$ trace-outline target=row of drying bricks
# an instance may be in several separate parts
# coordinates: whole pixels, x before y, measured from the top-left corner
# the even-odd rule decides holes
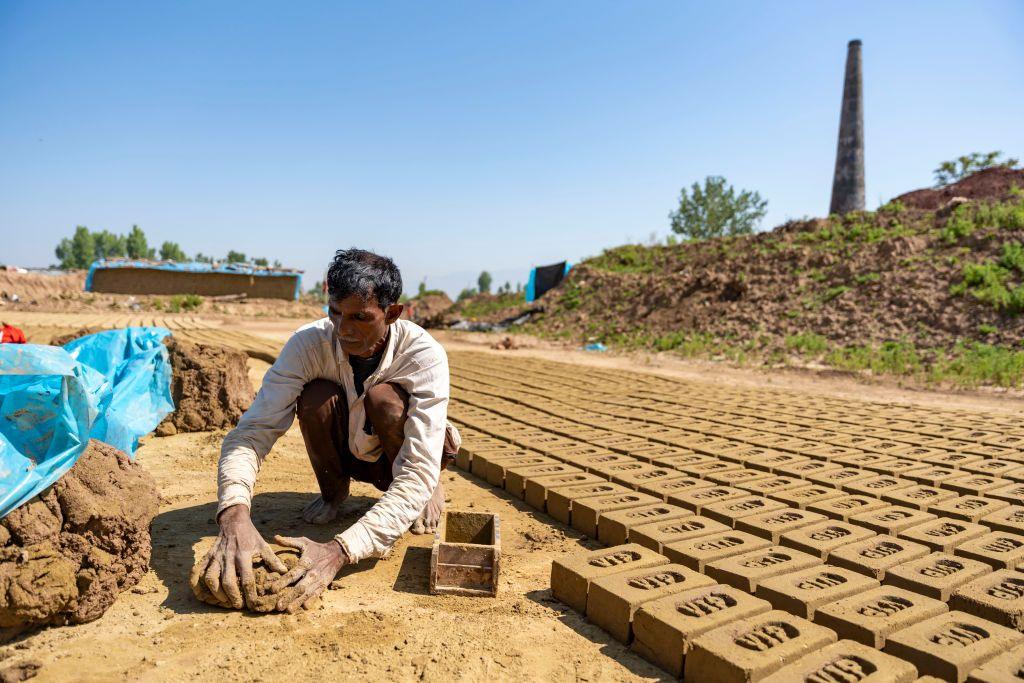
[[[947,680],[961,680],[981,662],[1023,639],[1013,628],[1020,628],[1024,609],[1024,575],[1008,569],[1020,563],[1024,537],[959,520],[939,520],[921,532],[921,543],[876,531],[890,531],[890,518],[922,512],[833,489],[834,495],[802,508],[686,476],[649,486],[637,486],[627,473],[599,471],[612,465],[591,464],[591,470],[516,450],[481,434],[460,455],[457,464],[583,533],[611,545],[633,543],[613,554],[555,563],[552,577],[554,594],[664,669],[678,675],[688,666],[690,680],[757,680],[776,668],[843,635],[845,648],[863,660],[862,673],[880,660],[881,653],[867,646],[888,649]],[[744,619],[763,612],[774,634],[786,641],[757,663],[746,647],[733,644],[740,663],[717,661],[730,654],[702,649],[687,657],[697,636],[736,619]],[[956,642],[968,634],[963,660],[927,659],[925,650],[900,641],[910,624],[910,631],[935,630],[929,637]],[[687,626],[676,622],[695,619],[693,613],[712,617]],[[886,666],[884,676],[910,669]],[[854,515],[867,505],[880,509]],[[784,637],[789,632],[805,633],[808,637]]]

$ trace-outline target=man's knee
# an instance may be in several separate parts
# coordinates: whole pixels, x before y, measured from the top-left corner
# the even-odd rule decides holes
[[[336,403],[341,395],[341,388],[335,383],[325,379],[316,379],[305,385],[297,401],[296,412],[300,423],[324,420],[335,408]]]
[[[408,393],[398,385],[390,383],[381,383],[367,389],[364,401],[367,416],[375,427],[381,425],[393,425],[404,422],[408,406]]]

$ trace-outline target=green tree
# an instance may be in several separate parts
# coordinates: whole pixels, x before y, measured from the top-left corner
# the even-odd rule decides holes
[[[268,259],[264,258],[253,258],[253,264],[258,266],[269,267],[269,263]]]
[[[487,271],[483,271],[479,276],[477,281],[479,293],[490,293],[490,290],[492,282],[492,277]]]
[[[177,243],[168,241],[165,241],[160,248],[160,260],[187,261],[187,256]]]
[[[464,288],[459,294],[457,298],[456,302],[461,302],[467,299],[477,295],[477,290],[473,288]]]
[[[214,258],[200,252],[195,255],[195,261],[205,263],[214,263]]]
[[[119,257],[124,257],[127,253],[126,239],[124,236],[115,234],[106,230],[93,232],[94,248],[94,254],[97,259]]]
[[[425,294],[427,290],[426,285],[426,280],[424,279],[419,283],[418,287],[417,296],[421,297]]]
[[[55,250],[55,254],[60,261],[60,268],[65,269],[86,269],[92,264],[95,254],[95,241],[92,233],[84,226],[77,226],[71,239],[63,238]]]
[[[933,172],[936,182],[936,188],[956,182],[974,173],[989,168],[996,167],[1017,168],[1018,160],[1014,158],[1000,159],[1002,155],[1001,150],[985,153],[972,153],[968,155],[961,156],[956,159],[942,162]]]
[[[748,234],[752,233],[766,214],[767,201],[762,199],[759,193],[743,190],[738,193],[722,176],[707,176],[703,188],[695,182],[688,193],[685,187],[680,194],[678,209],[669,214],[672,231],[693,240]]]
[[[126,251],[129,258],[151,259],[155,257],[155,249],[150,248],[145,234],[138,225],[133,225],[131,230],[126,238]]]
[[[228,263],[246,263],[246,257],[244,253],[233,251],[235,250],[230,250],[225,258]]]

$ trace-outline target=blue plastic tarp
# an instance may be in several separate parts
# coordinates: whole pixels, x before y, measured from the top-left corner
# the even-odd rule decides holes
[[[82,337],[62,347],[27,344],[0,344],[0,519],[47,487],[68,471],[85,449],[90,438],[101,440],[133,456],[140,437],[151,432],[174,407],[170,392],[170,365],[163,339],[171,333],[163,327],[115,329]]]

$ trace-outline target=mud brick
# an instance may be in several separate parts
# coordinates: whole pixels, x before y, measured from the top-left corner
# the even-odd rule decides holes
[[[618,475],[647,471],[647,470],[656,469],[654,465],[630,458],[628,461],[619,461],[588,467],[588,471],[605,477],[617,483],[622,483],[616,480]]]
[[[679,564],[665,564],[656,567],[628,571],[592,580],[588,595],[586,613],[588,620],[605,630],[622,643],[627,644],[631,641],[633,615],[639,606],[650,601],[690,589],[713,585],[714,581]]]
[[[683,454],[653,458],[651,463],[657,466],[678,470],[680,467],[715,461],[717,459],[707,455],[690,452]]]
[[[919,471],[927,468],[929,466],[916,460],[904,457],[893,457],[891,460],[865,468],[872,471],[893,476],[898,476],[908,478],[911,472]]]
[[[883,500],[896,505],[922,510],[927,510],[931,505],[957,497],[955,492],[932,486],[918,484],[912,486],[885,493],[881,496]]]
[[[693,451],[673,446],[657,445],[631,450],[630,455],[646,462],[651,462],[655,459],[663,457],[668,457],[678,455],[693,454]]]
[[[959,587],[950,598],[950,608],[963,611],[1019,631],[1024,631],[1024,573],[1008,569],[1002,569],[983,576]]]
[[[705,478],[715,484],[727,486],[738,487],[742,484],[774,477],[771,473],[744,468],[733,470],[709,475]]]
[[[872,530],[880,534],[898,535],[902,531],[937,518],[937,515],[919,510],[897,506],[890,506],[865,513],[851,516],[849,522]]]
[[[818,558],[792,549],[779,546],[770,546],[763,549],[730,557],[706,564],[705,572],[709,577],[717,581],[748,592],[753,593],[761,581],[776,576],[821,565],[822,561]]]
[[[625,473],[619,473],[613,480],[629,488],[640,490],[653,485],[664,481],[677,479],[682,477],[681,473],[673,469],[657,466],[650,466],[650,468],[642,471],[636,471]]]
[[[989,490],[985,493],[984,497],[1003,501],[1015,505],[1020,505],[1024,504],[1024,484],[1015,483],[1009,485]]]
[[[505,490],[516,498],[523,499],[525,494],[525,487],[526,481],[535,477],[562,474],[585,474],[581,468],[559,462],[546,464],[507,468],[505,472],[504,483]]]
[[[879,580],[883,580],[888,569],[912,560],[924,557],[930,553],[930,549],[923,545],[892,536],[883,535],[837,548],[830,553],[828,559],[829,564],[846,568]]]
[[[847,496],[838,489],[818,484],[811,484],[802,487],[789,489],[769,494],[770,498],[783,502],[789,505],[803,509],[807,509],[811,506],[826,500]]]
[[[873,537],[875,533],[863,527],[857,526],[847,522],[829,520],[816,525],[808,526],[781,534],[780,541],[781,545],[802,551],[825,560],[831,551],[845,545]]]
[[[945,467],[960,468],[964,466],[982,461],[984,458],[979,455],[972,455],[956,452],[947,451],[941,454],[929,456],[921,459],[925,462]]]
[[[847,495],[828,499],[808,506],[806,510],[824,515],[833,519],[848,521],[852,516],[887,507],[883,501],[869,496],[855,495]]]
[[[735,486],[756,495],[766,496],[773,493],[806,486],[806,482],[795,477],[785,476],[771,476],[766,478],[745,482]]]
[[[634,638],[632,648],[637,654],[665,670],[677,678],[682,676],[685,659],[696,638],[716,628],[771,611],[770,603],[728,586],[714,585],[686,591],[645,603],[634,614],[633,624]]]
[[[946,613],[949,609],[944,602],[893,586],[882,586],[818,607],[814,617],[815,623],[834,630],[840,638],[851,639],[868,646],[881,649],[889,635],[926,619]]]
[[[603,448],[587,444],[579,444],[571,446],[551,447],[547,449],[548,454],[561,461],[573,463],[578,459],[598,455],[608,455],[613,453],[613,452]]]
[[[980,666],[1008,649],[1024,643],[1024,634],[960,611],[952,611],[946,614],[936,616],[888,636],[884,652],[913,663],[921,674],[932,675],[948,681],[965,682],[970,671]]]
[[[619,510],[601,514],[598,520],[597,538],[601,542],[611,546],[626,543],[628,539],[631,528],[649,523],[660,523],[694,516],[693,512],[662,502],[657,502],[652,504]]]
[[[547,513],[556,520],[566,525],[570,525],[573,502],[589,497],[617,494],[631,493],[632,491],[620,485],[608,482],[553,487],[549,488],[547,494]]]
[[[580,472],[537,477],[528,479],[525,484],[524,499],[526,503],[535,508],[542,511],[546,511],[547,491],[552,488],[588,484],[601,484],[607,482],[596,474]]]
[[[774,472],[777,468],[789,466],[810,460],[808,457],[764,448],[755,448],[750,450],[757,452],[746,459],[744,463],[747,467],[768,473]]]
[[[660,502],[655,497],[626,489],[626,493],[620,493],[576,499],[573,503],[570,518],[570,525],[578,531],[592,538],[597,538],[597,528],[599,516],[612,511],[643,506]]]
[[[750,495],[743,497],[710,504],[703,507],[700,514],[730,526],[735,526],[736,521],[741,518],[765,512],[769,512],[782,509],[787,509],[787,505],[761,496]]]
[[[715,486],[712,482],[684,475],[680,472],[677,472],[677,477],[673,479],[667,479],[663,481],[638,488],[641,491],[667,501],[670,496],[696,490],[711,488]]]
[[[732,556],[766,548],[771,544],[767,540],[739,531],[731,530],[706,536],[663,544],[662,551],[672,562],[681,564],[697,571],[703,572],[707,564]]]
[[[833,631],[782,611],[774,610],[730,623],[701,635],[693,641],[684,663],[684,680],[705,683],[754,683],[760,681],[789,664],[836,641],[836,635]]]
[[[824,460],[831,460],[834,458],[865,452],[861,449],[850,446],[837,444],[820,444],[813,447],[801,449],[801,453]]]
[[[774,470],[776,474],[803,479],[813,475],[825,474],[842,469],[841,465],[836,464],[823,460],[809,460],[809,461],[794,463],[786,466],[780,467]]]
[[[1019,681],[1024,677],[1021,673],[1024,669],[1024,646],[1018,646],[988,661],[983,665],[971,671],[967,679],[967,683],[1006,683],[1010,681]]]
[[[504,486],[505,476],[508,470],[514,468],[543,465],[560,465],[559,461],[547,456],[538,455],[536,456],[529,456],[512,459],[497,459],[487,462],[485,475],[487,482],[493,486],[501,488]]]
[[[479,451],[474,450],[470,465],[470,472],[477,477],[486,480],[488,467],[491,462],[498,462],[506,460],[517,461],[521,464],[536,464],[531,462],[522,462],[531,458],[546,457],[534,451],[506,447],[498,450]]]
[[[843,598],[875,588],[881,585],[878,581],[848,569],[824,565],[761,580],[754,594],[771,602],[774,607],[813,620],[816,608]]]
[[[841,640],[780,669],[766,679],[762,683],[792,683],[796,681],[831,683],[912,683],[917,681],[917,671],[914,665],[852,640]]]
[[[985,535],[989,530],[985,526],[975,523],[940,517],[932,521],[912,527],[901,532],[897,535],[902,538],[924,544],[934,551],[952,553],[956,547],[972,539]]]
[[[774,544],[778,544],[782,534],[804,527],[827,521],[827,517],[821,514],[794,508],[785,508],[768,512],[745,517],[736,520],[734,528],[769,540]]]
[[[884,579],[885,584],[899,587],[940,600],[947,601],[957,588],[991,572],[991,567],[985,563],[944,553],[933,553],[922,558],[904,563],[888,569]]]
[[[471,463],[473,456],[472,451],[464,446],[461,446],[456,456],[455,464],[456,468],[467,472],[471,470]]]
[[[632,527],[629,534],[631,541],[642,545],[658,552],[662,552],[665,544],[687,540],[718,533],[729,531],[729,527],[719,522],[704,517],[692,516],[665,522],[656,522]]]
[[[636,544],[630,544],[579,554],[570,555],[553,561],[551,575],[552,594],[557,599],[581,613],[585,613],[590,582],[594,579],[629,570],[644,569],[668,564],[668,559],[663,556]]]
[[[668,496],[668,502],[700,513],[703,507],[714,503],[744,497],[750,494],[746,491],[730,487],[715,486],[710,488],[688,491]]]
[[[694,465],[686,465],[677,467],[678,470],[683,472],[690,476],[706,479],[711,475],[716,474],[744,469],[743,466],[737,463],[720,460],[716,458],[712,462],[708,462]]]
[[[922,469],[912,471],[905,474],[905,477],[921,484],[939,487],[943,481],[964,475],[962,471],[951,468],[936,465],[932,465]]]
[[[966,542],[958,546],[953,552],[958,556],[984,562],[996,569],[1015,569],[1024,564],[1024,536],[1003,532],[992,532],[983,536]]]
[[[941,482],[940,487],[955,491],[963,495],[981,495],[990,490],[1008,486],[1014,483],[1005,479],[985,475],[971,474],[963,474],[956,477],[952,477]]]
[[[928,510],[936,515],[964,521],[977,522],[987,515],[1009,506],[1007,502],[986,497],[976,496],[960,496],[932,505]]]
[[[876,476],[872,473],[856,468],[848,467],[844,467],[839,469],[828,472],[809,475],[807,479],[811,482],[834,488],[841,488],[848,485],[870,479]]]
[[[576,458],[569,462],[589,472],[594,472],[597,468],[606,467],[609,465],[617,463],[629,463],[638,462],[633,458],[624,454],[612,452],[608,453],[602,452],[603,453],[593,454]]]
[[[1014,476],[1018,477],[1024,472],[1024,468],[1020,463],[994,458],[963,466],[962,469],[967,472],[989,475],[989,476],[1007,478]]]
[[[1002,531],[1011,533],[1024,535],[1024,506],[1016,505],[1011,505],[981,519],[980,523],[996,531]]]
[[[885,493],[900,490],[916,484],[913,481],[899,477],[895,477],[887,475],[877,475],[871,478],[849,484],[842,486],[843,490],[851,494],[864,495],[877,498],[882,498]]]
[[[844,467],[851,467],[860,469],[871,470],[871,465],[883,464],[891,460],[895,459],[894,456],[870,452],[861,452],[861,453],[839,456],[831,461]]]

